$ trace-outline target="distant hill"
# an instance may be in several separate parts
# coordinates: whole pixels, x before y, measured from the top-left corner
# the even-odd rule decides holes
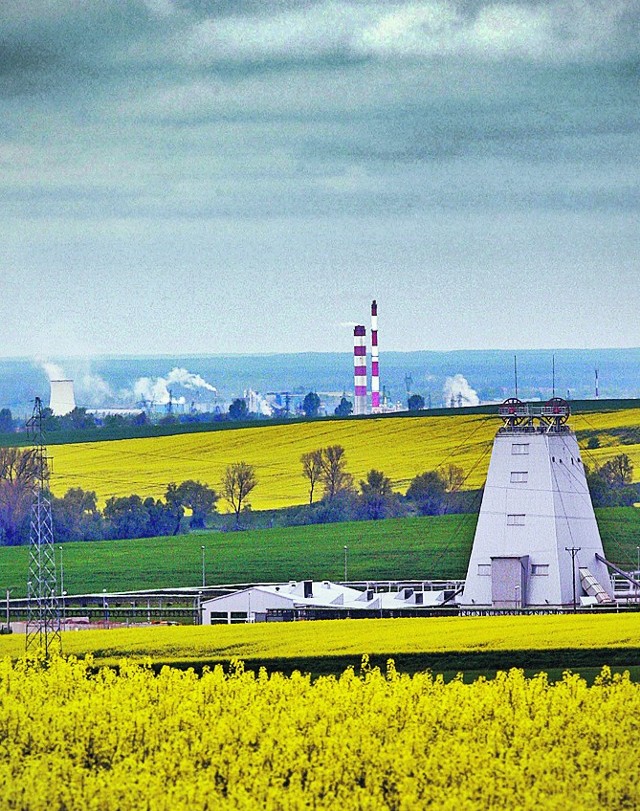
[[[308,353],[269,355],[197,356],[53,358],[48,371],[74,379],[78,406],[96,407],[112,404],[135,407],[143,391],[163,391],[171,387],[175,396],[184,398],[186,408],[193,401],[204,404],[214,399],[211,388],[215,387],[217,400],[223,404],[250,388],[258,392],[283,391],[298,392],[299,396],[309,391],[340,393],[352,391],[352,354],[346,351],[342,353]],[[450,404],[451,391],[464,390],[469,402],[500,400],[514,393],[514,352],[506,350],[466,350],[447,352],[385,352],[383,343],[381,350],[381,382],[391,402],[406,402],[408,381],[411,392],[420,394],[435,407]],[[595,368],[599,370],[599,393],[602,398],[640,397],[640,349],[559,350],[555,352],[555,393],[571,399],[595,397]],[[21,418],[30,412],[34,397],[39,396],[48,404],[49,386],[45,365],[30,359],[0,359],[0,407],[9,407]],[[522,398],[548,399],[552,393],[552,352],[548,350],[517,351],[518,391]],[[169,379],[171,369],[185,370],[191,374],[189,388],[179,384],[180,375],[175,375],[173,384]]]

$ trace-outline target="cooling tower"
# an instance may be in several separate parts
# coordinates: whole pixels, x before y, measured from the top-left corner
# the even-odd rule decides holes
[[[50,408],[54,416],[63,416],[74,410],[76,406],[74,392],[74,385],[73,380],[51,380],[50,383],[51,390],[50,395]]]

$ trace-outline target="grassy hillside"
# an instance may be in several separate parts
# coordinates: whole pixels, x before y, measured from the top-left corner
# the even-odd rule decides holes
[[[378,579],[460,577],[465,572],[476,520],[476,516],[463,515],[429,518],[395,519],[377,522],[360,522],[232,533],[209,532],[175,537],[65,544],[63,548],[65,588],[71,593],[124,590],[198,585],[201,581],[201,546],[205,545],[206,582],[216,584],[313,578],[342,580],[344,576],[344,546],[348,545],[348,575],[350,579]],[[0,588],[14,588],[13,597],[25,595],[28,548],[24,547],[0,548]]]
[[[208,532],[176,537],[65,544],[63,548],[65,587],[71,593],[95,592],[198,585],[201,581],[201,545],[205,546],[207,582],[212,584],[275,581],[309,578],[342,580],[344,576],[344,545],[348,545],[348,578],[353,579],[418,579],[465,578],[476,519],[472,514],[423,518],[392,519],[376,522],[362,522],[229,533]],[[640,511],[632,507],[597,510],[605,552],[614,562],[635,569],[640,531]],[[0,547],[0,589],[11,588],[14,597],[25,596],[28,547]]]
[[[135,492],[143,496],[161,497],[170,481],[198,479],[218,489],[225,468],[229,463],[243,460],[256,466],[259,482],[250,500],[254,509],[273,509],[305,503],[307,499],[306,481],[301,474],[300,457],[302,453],[331,444],[343,444],[347,453],[348,468],[358,482],[372,468],[381,469],[391,478],[396,489],[404,491],[415,474],[450,463],[458,464],[468,476],[466,486],[476,488],[483,484],[488,466],[492,441],[499,423],[495,416],[465,413],[461,415],[403,417],[357,420],[331,420],[258,426],[223,431],[56,446],[53,450],[52,488],[56,494],[62,494],[73,485],[96,491],[102,503],[111,495],[126,495]],[[640,426],[640,408],[574,415],[572,425],[576,431],[601,434],[603,447],[582,453],[587,464],[600,463],[623,450],[635,461],[636,477],[640,479],[640,444],[621,444],[620,438],[608,433],[614,428],[634,428]]]
[[[494,617],[462,617],[324,621],[304,623],[272,623],[256,625],[163,627],[74,632],[62,634],[65,653],[81,656],[91,652],[99,664],[116,664],[124,656],[143,661],[149,656],[153,662],[197,666],[239,658],[254,667],[262,664],[287,671],[296,666],[318,672],[339,670],[351,664],[358,668],[362,655],[368,654],[383,668],[388,658],[394,658],[400,669],[439,668],[454,669],[465,662],[479,667],[542,666],[559,667],[581,665],[596,667],[606,664],[635,665],[639,664],[640,628],[637,615],[590,615]],[[0,638],[0,659],[5,655],[16,657],[23,653],[24,637],[15,635]]]

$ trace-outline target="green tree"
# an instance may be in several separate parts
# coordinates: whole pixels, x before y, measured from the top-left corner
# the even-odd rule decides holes
[[[320,399],[316,392],[308,392],[304,398],[302,407],[304,412],[307,417],[316,417],[318,414],[320,406]]]
[[[51,497],[51,501],[54,533],[55,541],[74,541],[97,540],[104,537],[104,522],[97,505],[97,497],[95,491],[85,491],[79,487],[69,489],[62,498]]]
[[[638,500],[638,488],[632,486],[633,472],[633,463],[627,454],[621,454],[609,460],[601,466],[594,469],[584,468],[593,505],[598,507],[613,506],[630,506]]]
[[[248,418],[248,407],[246,402],[243,398],[238,398],[233,400],[228,410],[229,418],[233,420],[242,420]]]
[[[141,411],[134,416],[132,421],[134,426],[138,427],[143,426],[149,424],[149,419],[145,411]]]
[[[339,405],[335,408],[334,413],[337,416],[342,417],[346,417],[352,414],[353,410],[353,404],[347,399],[343,396],[340,401]]]
[[[386,518],[391,511],[394,495],[392,488],[391,480],[380,471],[373,469],[368,472],[365,480],[359,482],[364,517],[370,519],[375,520]]]
[[[149,514],[140,496],[134,494],[126,497],[112,497],[107,500],[104,510],[104,517],[108,524],[108,537],[116,539],[123,539],[143,537],[148,537],[148,522]]]
[[[87,413],[87,409],[82,407],[76,407],[68,414],[61,418],[61,428],[69,428],[72,430],[83,430],[95,427],[96,423],[95,419],[92,415]]]
[[[632,483],[633,473],[633,464],[630,458],[627,454],[619,454],[602,465],[600,469],[600,473],[605,479],[611,488],[618,489]]]
[[[314,490],[317,484],[321,479],[323,471],[323,453],[322,449],[318,449],[301,455],[301,462],[303,470],[303,474],[309,481],[309,504],[313,503]]]
[[[239,528],[241,511],[249,506],[247,499],[249,495],[258,484],[254,466],[242,461],[227,466],[222,483],[222,495],[232,508],[236,519],[235,523],[237,528]]]
[[[444,512],[446,501],[446,483],[442,476],[436,471],[428,471],[416,476],[409,485],[406,497],[415,504],[417,510],[420,515],[437,515]]]
[[[198,481],[190,480],[185,480],[180,485],[170,484],[165,495],[166,501],[180,507],[185,507],[191,511],[190,528],[195,529],[204,529],[208,518],[216,511],[216,504],[220,496],[209,486]]]
[[[11,410],[8,408],[2,408],[0,411],[0,432],[6,433],[11,432],[14,430],[12,414]]]
[[[425,400],[420,394],[414,394],[409,397],[407,402],[409,411],[418,411],[424,409],[425,405]]]

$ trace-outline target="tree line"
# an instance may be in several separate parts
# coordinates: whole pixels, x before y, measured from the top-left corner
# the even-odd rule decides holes
[[[308,505],[294,511],[290,518],[291,523],[320,523],[347,520],[372,520],[416,514],[421,515],[435,515],[453,511],[456,501],[455,496],[460,490],[465,479],[464,470],[452,464],[440,470],[427,471],[416,476],[410,483],[405,496],[393,490],[391,479],[380,470],[372,469],[357,484],[347,468],[346,450],[340,445],[331,445],[302,454],[301,458],[302,474],[308,483]]]
[[[246,400],[242,398],[235,398],[226,412],[200,412],[194,411],[178,414],[173,411],[153,417],[145,410],[128,414],[108,414],[99,418],[83,407],[77,407],[67,414],[62,416],[54,415],[50,408],[43,409],[43,430],[46,434],[72,431],[86,431],[90,430],[121,431],[128,428],[136,428],[152,424],[167,425],[220,422],[229,421],[238,422],[269,418],[250,412]],[[0,413],[0,433],[14,433],[24,428],[24,423],[14,417],[9,408],[1,408]],[[320,413],[321,401],[316,392],[308,392],[302,401],[301,412],[307,418],[317,417]],[[353,405],[344,395],[334,411],[335,416],[347,417],[353,412]]]
[[[62,497],[51,495],[54,535],[57,541],[113,539],[158,536],[205,528],[217,515],[220,498],[230,507],[234,529],[250,524],[250,496],[258,483],[255,467],[241,460],[227,466],[218,490],[194,480],[168,484],[162,498],[144,497],[136,494],[110,497],[100,510],[96,492],[71,487]],[[412,515],[436,515],[447,513],[475,512],[479,507],[478,491],[464,491],[465,472],[454,464],[417,474],[409,483],[405,494],[395,491],[390,478],[381,470],[373,469],[357,482],[347,468],[345,447],[335,444],[303,453],[300,458],[301,472],[307,483],[308,502],[304,505],[281,510],[280,525],[298,525],[356,520],[375,520]],[[40,476],[34,449],[0,448],[0,545],[16,545],[28,542],[31,504]],[[630,505],[640,500],[638,486],[633,484],[633,463],[627,454],[620,454],[600,466],[584,468],[594,507]]]
[[[222,498],[230,506],[236,527],[240,527],[241,515],[250,508],[248,497],[258,483],[254,466],[241,461],[227,466],[218,492],[207,485],[195,480],[186,480],[179,484],[169,483],[162,498],[145,497],[135,494],[127,496],[112,496],[107,500],[103,509],[99,509],[97,493],[77,487],[71,488],[61,497],[48,493],[51,504],[54,538],[59,542],[83,540],[119,539],[177,534],[187,529],[204,529],[210,518],[216,513],[218,501]],[[16,545],[28,543],[31,508],[39,482],[40,470],[35,449],[0,448],[0,545]],[[189,510],[188,522],[184,517]]]

